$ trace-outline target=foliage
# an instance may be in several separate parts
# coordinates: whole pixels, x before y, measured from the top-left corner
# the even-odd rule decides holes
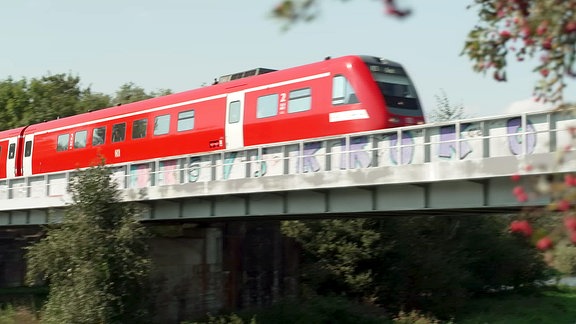
[[[299,22],[308,22],[314,20],[318,15],[320,11],[320,0],[283,0],[275,6],[271,13],[272,17],[282,20],[286,22],[285,28],[289,28],[291,24]],[[410,15],[411,11],[409,9],[401,8],[397,5],[395,0],[382,0],[386,14],[397,17],[404,17]]]
[[[442,322],[432,316],[423,314],[415,310],[409,311],[411,312],[400,311],[398,315],[392,319],[393,324],[441,324]],[[451,322],[446,324],[451,324]]]
[[[539,73],[541,78],[535,86],[534,95],[539,100],[561,102],[567,78],[576,78],[576,0],[469,0],[469,8],[477,8],[479,21],[468,34],[462,54],[468,56],[472,62],[474,71],[483,73],[492,72],[496,81],[507,81],[506,70],[510,56],[514,56],[518,62],[531,58],[537,58],[534,71]],[[301,21],[311,21],[319,14],[321,0],[282,0],[271,12],[272,16],[286,23],[285,28]],[[399,8],[394,0],[383,0],[385,11],[388,15],[401,18],[409,15],[410,10]]]
[[[40,323],[40,321],[33,312],[25,308],[19,307],[14,307],[9,304],[0,308],[0,324],[36,324]]]
[[[429,119],[431,122],[450,121],[462,119],[468,117],[465,112],[463,104],[453,104],[448,98],[444,90],[442,90],[440,94],[435,96],[436,102],[437,102],[436,109],[431,112]]]
[[[0,112],[0,130],[13,128],[69,116],[82,112],[104,108],[110,105],[110,98],[105,95],[93,92],[88,88],[81,88],[79,77],[68,74],[57,74],[55,75],[47,75],[40,78],[34,78],[30,80],[24,79],[17,81],[10,78],[0,82],[0,107],[4,107]]]
[[[38,283],[39,279],[49,281],[49,293],[47,302],[44,308],[43,322],[50,323],[139,323],[146,319],[146,306],[147,287],[150,264],[146,242],[146,232],[137,219],[137,211],[134,206],[120,202],[119,190],[110,176],[110,170],[103,166],[97,166],[78,173],[71,181],[69,189],[72,195],[73,203],[68,209],[61,223],[47,228],[45,237],[37,243],[28,248],[26,256],[28,267],[27,279],[30,284]]]
[[[469,34],[463,53],[467,55],[474,64],[474,70],[481,72],[493,71],[494,78],[501,81],[506,80],[506,66],[510,55],[515,56],[517,61],[522,61],[526,58],[539,57],[534,70],[542,76],[535,88],[535,97],[554,102],[562,100],[562,91],[566,84],[566,76],[575,77],[576,39],[576,0],[517,0],[513,1],[503,0],[475,0],[473,7],[478,8],[480,21]]]
[[[137,86],[133,82],[129,82],[122,85],[118,91],[116,92],[115,96],[112,100],[112,105],[115,106],[148,99],[156,97],[161,96],[167,95],[173,93],[168,89],[162,89],[148,93],[141,87]]]
[[[552,266],[565,276],[572,276],[576,275],[576,247],[573,243],[566,240],[561,240],[557,245],[553,252]]]
[[[209,315],[207,320],[206,321],[198,322],[192,322],[192,324],[257,324],[255,317],[252,318],[248,321],[243,320],[241,317],[236,314],[229,314],[231,315],[227,315],[215,316]],[[182,323],[185,324],[187,323]]]
[[[540,199],[544,208],[533,208],[525,207],[521,215],[521,219],[510,224],[510,232],[526,237],[537,248],[543,252],[548,263],[560,271],[569,274],[573,273],[572,269],[576,269],[576,257],[573,256],[574,252],[573,246],[576,242],[576,215],[575,211],[576,197],[576,176],[573,172],[563,173],[565,172],[549,173],[558,170],[573,157],[573,150],[576,139],[576,126],[571,125],[568,130],[561,129],[559,134],[568,136],[570,142],[563,149],[558,151],[554,161],[546,161],[546,163],[528,164],[518,173],[513,175],[511,179],[515,184],[513,193],[518,201],[522,203],[532,200]],[[576,106],[570,105],[565,105],[560,108],[569,114],[574,114]]]
[[[279,301],[268,307],[261,309],[250,309],[238,314],[225,315],[208,318],[213,322],[202,321],[193,323],[248,323],[252,324],[261,323],[292,324],[328,323],[355,324],[375,324],[386,323],[386,314],[382,309],[375,306],[360,304],[346,299],[342,297],[330,296],[307,296],[307,297],[296,299],[289,298]]]
[[[294,238],[302,244],[305,250],[312,249],[319,258],[314,258],[313,265],[304,275],[315,281],[323,277],[327,278],[334,277],[341,279],[340,285],[346,285],[343,289],[354,295],[372,294],[377,292],[372,290],[375,285],[371,267],[359,267],[358,265],[366,260],[372,260],[378,257],[378,250],[381,237],[377,227],[378,223],[374,220],[358,218],[349,220],[335,219],[314,222],[292,221],[282,223],[282,230],[285,235]],[[323,293],[323,288],[320,286],[315,289]],[[334,292],[336,285],[328,288]],[[315,276],[320,278],[312,278]],[[329,286],[335,282],[328,284]]]
[[[530,295],[522,294],[503,294],[495,295],[473,301],[468,304],[457,317],[457,324],[478,324],[482,323],[501,324],[551,323],[573,323],[576,316],[576,291],[572,288],[559,288],[557,289],[545,289],[538,293]]]
[[[386,306],[389,310],[416,309],[430,311],[440,315],[447,315],[462,306],[469,297],[508,287],[515,288],[529,285],[546,278],[545,265],[539,254],[521,238],[509,236],[506,230],[507,218],[503,216],[454,217],[445,216],[441,217],[404,217],[376,219],[348,219],[313,221],[296,221],[284,222],[282,226],[283,233],[299,242],[306,253],[302,268],[302,281],[310,290],[322,295],[335,294]]]
[[[92,91],[89,87],[83,89],[79,77],[68,74],[48,75],[38,78],[15,80],[11,78],[0,81],[0,108],[0,131],[70,116],[85,112],[97,110],[119,104],[123,104],[165,95],[172,94],[170,90],[162,89],[148,93],[133,83],[128,83],[122,86],[116,93],[114,98],[108,95]]]

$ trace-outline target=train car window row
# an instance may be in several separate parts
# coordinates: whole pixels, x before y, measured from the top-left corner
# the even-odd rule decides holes
[[[194,129],[195,121],[195,110],[189,110],[178,113],[177,131],[184,131]],[[154,122],[154,130],[153,132],[154,136],[168,134],[170,129],[171,114],[156,116]],[[143,118],[132,122],[132,139],[140,139],[147,137],[148,123],[148,118]],[[111,143],[123,142],[126,138],[126,123],[119,123],[112,126],[112,132]],[[92,146],[96,146],[103,145],[106,140],[106,126],[92,128]],[[75,149],[88,147],[88,130],[83,130],[75,133],[73,139],[74,140],[73,147]],[[67,151],[72,144],[70,134],[60,134],[57,138],[56,152]],[[239,109],[238,111],[238,119],[239,117]]]
[[[256,111],[256,118],[263,118],[272,117],[278,115],[278,111],[279,103],[284,110],[286,103],[286,93],[279,94],[281,95],[275,94],[264,95],[257,98]],[[310,87],[290,91],[288,94],[287,106],[287,113],[293,113],[307,111],[311,109],[312,101],[312,92]],[[278,101],[280,97],[280,102]]]
[[[332,104],[335,105],[353,104],[359,102],[355,91],[345,76],[340,75],[336,75],[333,79],[332,98]]]

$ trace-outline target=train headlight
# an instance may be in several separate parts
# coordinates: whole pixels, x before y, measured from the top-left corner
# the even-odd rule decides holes
[[[391,123],[399,123],[400,121],[401,120],[397,117],[390,117],[388,121]]]

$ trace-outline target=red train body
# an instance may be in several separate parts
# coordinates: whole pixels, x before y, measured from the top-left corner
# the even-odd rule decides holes
[[[242,77],[248,74],[257,74],[258,69],[221,78],[223,82],[193,90],[109,108],[11,130],[0,132],[0,179],[77,169],[93,165],[102,157],[108,165],[227,149],[239,149],[248,146],[389,128],[424,123],[423,113],[415,90],[408,76],[400,64],[367,56],[346,56],[278,71],[264,70],[264,74]]]

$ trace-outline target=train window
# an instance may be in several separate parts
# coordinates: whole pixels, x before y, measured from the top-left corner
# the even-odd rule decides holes
[[[356,94],[349,81],[343,75],[338,75],[333,78],[332,97],[332,104],[335,105],[351,104],[359,102],[357,98]]]
[[[178,115],[177,131],[183,131],[190,130],[194,128],[194,110],[192,110],[188,111],[180,112]]]
[[[126,124],[124,123],[121,123],[113,125],[112,130],[112,142],[119,142],[124,141],[125,137],[126,128]]]
[[[241,113],[241,105],[240,101],[234,101],[229,104],[229,114],[228,123],[230,124],[237,123],[240,121]]]
[[[79,131],[75,133],[74,140],[74,148],[84,148],[86,147],[87,139],[87,131],[83,130],[85,131]]]
[[[9,159],[13,159],[15,156],[15,149],[16,145],[17,144],[13,143],[11,144],[10,144],[9,148],[9,152],[8,157]]]
[[[170,120],[170,115],[160,115],[162,116],[158,116],[155,118],[154,129],[154,135],[161,135],[166,134],[169,132]]]
[[[146,137],[147,129],[147,119],[139,119],[141,120],[136,120],[133,122],[132,129],[132,139],[138,139]]]
[[[92,140],[92,145],[95,146],[101,145],[105,143],[106,129],[106,127],[99,127],[93,129]]]
[[[306,111],[311,109],[311,88],[304,88],[289,92],[288,113],[292,113],[297,112]]]
[[[70,135],[68,134],[61,134],[63,135],[59,135],[57,139],[57,151],[64,151],[68,150],[69,139]]]
[[[403,70],[385,69],[386,73],[382,72],[372,72],[372,75],[384,97],[387,106],[392,108],[409,109],[419,109],[419,106],[415,89],[410,80]],[[396,72],[395,74],[389,73],[389,71]]]
[[[262,96],[257,99],[257,118],[264,118],[274,116],[276,116],[278,112],[278,94],[272,94],[270,95]]]
[[[31,156],[32,152],[32,141],[30,140],[25,143],[25,157],[27,157]]]

